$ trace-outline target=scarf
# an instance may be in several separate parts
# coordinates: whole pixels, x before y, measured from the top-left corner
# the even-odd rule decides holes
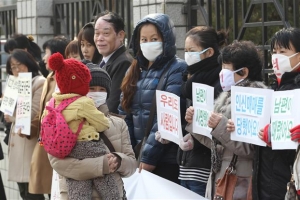
[[[217,59],[219,54],[214,54],[213,56],[206,58],[194,64],[187,67],[187,72],[188,70],[189,74],[195,74],[197,72],[205,72],[209,71],[214,68],[216,68],[220,66],[218,63]]]

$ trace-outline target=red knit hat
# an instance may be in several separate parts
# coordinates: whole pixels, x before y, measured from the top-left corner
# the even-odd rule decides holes
[[[55,70],[56,81],[61,94],[74,93],[84,96],[89,92],[89,84],[91,80],[91,76],[88,67],[79,61],[74,59],[68,59],[64,60],[63,56],[59,53],[55,53],[49,57],[49,66],[54,72]]]

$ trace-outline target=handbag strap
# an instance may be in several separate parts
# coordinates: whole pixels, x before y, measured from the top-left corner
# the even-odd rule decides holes
[[[101,132],[100,134],[100,138],[104,141],[105,145],[107,146],[111,153],[112,152],[116,152],[115,149],[112,144],[108,138],[104,133],[105,132]]]
[[[226,170],[229,174],[235,171],[236,168],[235,167],[237,160],[238,156],[235,154],[234,153],[231,161],[229,165]]]
[[[145,140],[147,139],[151,131],[155,114],[156,112],[156,94],[155,92],[152,100],[152,104],[149,115],[149,120],[148,118],[147,125],[145,130],[145,134],[144,136]],[[168,70],[170,66],[175,58],[174,56],[173,59],[171,59],[163,71],[160,77],[158,84],[156,88],[156,90],[158,90],[162,89],[162,87],[164,76]]]

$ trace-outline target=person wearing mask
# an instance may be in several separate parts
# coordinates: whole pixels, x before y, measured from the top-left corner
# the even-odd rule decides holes
[[[295,150],[272,150],[271,137],[271,128],[268,124],[265,128],[260,130],[259,137],[269,145],[266,147],[256,146],[254,164],[253,187],[253,199],[274,200],[285,199],[287,184],[290,180],[292,171],[291,171],[295,157]],[[280,91],[291,90],[300,88],[300,43],[299,39],[300,35],[300,29],[296,28],[285,28],[276,32],[271,39],[272,62],[274,73],[277,79],[273,89],[276,91]],[[299,178],[299,155],[294,164],[294,177],[296,181],[296,190],[300,191]],[[294,141],[298,141],[299,135],[299,127],[298,127],[292,129],[291,139]]]
[[[131,64],[132,58],[126,49],[123,43],[125,38],[124,23],[123,19],[117,14],[113,12],[105,11],[98,15],[95,21],[95,27],[94,40],[97,48],[99,52],[103,57],[103,58],[100,64],[100,67],[106,70],[110,76],[112,80],[111,92],[110,96],[107,100],[107,104],[110,111],[111,112],[118,114],[118,106],[120,102],[120,97],[121,91],[120,87],[123,79],[127,70]]]
[[[231,199],[235,200],[240,199],[251,199],[251,180],[253,165],[254,145],[243,142],[233,141],[230,138],[232,132],[227,130],[227,124],[231,116],[231,86],[236,85],[241,87],[266,88],[266,87],[262,82],[262,76],[261,72],[262,68],[262,61],[261,56],[254,44],[249,41],[234,41],[233,43],[223,48],[218,58],[219,63],[222,65],[222,69],[220,73],[220,83],[223,91],[215,101],[214,111],[209,118],[208,125],[212,130],[212,143],[208,137],[197,137],[198,141],[207,146],[211,146],[211,167],[212,171],[208,183],[207,182],[206,198],[212,199],[214,198],[217,184],[223,177],[233,157],[237,155],[237,160],[235,166],[236,176],[248,178],[240,182],[238,181],[234,188],[233,195]],[[194,112],[194,107],[188,107],[186,114],[186,119],[190,126],[192,125]]]
[[[214,97],[216,99],[222,90],[219,79],[219,74],[221,70],[221,65],[218,63],[219,49],[221,47],[226,43],[227,35],[226,31],[220,31],[216,32],[213,28],[205,26],[199,26],[192,29],[186,33],[185,46],[185,60],[188,65],[187,70],[188,74],[187,75],[188,79],[185,79],[181,87],[182,96],[187,99],[187,104],[192,101],[192,83],[199,83],[208,85],[214,87]],[[179,146],[177,156],[177,162],[180,166],[179,177],[181,185],[193,191],[202,196],[205,196],[206,185],[209,177],[211,166],[211,150],[197,140],[188,132]],[[156,139],[167,142],[163,138],[162,140],[158,131]],[[197,138],[206,136],[196,135]],[[189,140],[191,145],[187,145]],[[187,105],[188,108],[191,105]]]
[[[68,198],[65,178],[71,178],[77,180],[85,180],[105,176],[109,174],[112,174],[117,182],[118,190],[119,188],[120,199],[126,199],[126,194],[121,177],[129,177],[136,171],[137,165],[133,150],[131,145],[127,126],[125,122],[122,118],[110,114],[106,102],[111,93],[111,80],[107,72],[95,64],[89,63],[85,65],[90,69],[92,78],[88,95],[87,96],[93,99],[96,107],[105,114],[108,119],[111,127],[100,135],[108,148],[109,148],[111,153],[95,158],[88,158],[81,160],[69,157],[64,159],[59,159],[50,155],[49,156],[50,163],[53,168],[60,176],[60,181],[59,185],[60,193],[60,200],[67,200]],[[97,199],[99,197],[96,191],[94,190],[92,199]],[[114,149],[111,150],[111,145]]]
[[[30,171],[29,190],[30,193],[37,194],[51,194],[51,190],[52,174],[53,170],[49,162],[47,154],[43,147],[39,145],[38,141],[36,141],[34,150],[32,156]],[[55,77],[53,72],[51,72],[47,77],[43,87],[42,92],[41,98],[39,106],[40,109],[36,116],[34,120],[37,121],[36,133],[38,138],[40,134],[40,120],[46,104],[50,99],[52,97],[52,93],[55,91],[56,85]],[[47,41],[43,44],[43,48],[45,52],[43,59],[47,69],[50,71],[48,64],[49,57],[53,54],[58,52],[64,56],[65,49],[69,42],[69,40],[64,37],[57,36]]]
[[[132,145],[134,148],[144,137],[146,127],[152,103],[159,80],[163,79],[161,90],[172,93],[180,96],[180,88],[182,84],[182,75],[186,69],[187,64],[176,56],[175,35],[175,30],[174,25],[168,15],[155,13],[146,16],[137,23],[132,36],[134,59],[122,83],[121,88],[122,92],[121,103],[119,107],[120,114],[126,115],[126,122],[128,126]],[[141,159],[140,168],[152,172],[157,175],[174,182],[179,183],[178,179],[179,167],[176,162],[177,146],[174,142],[164,145],[155,140],[155,132],[158,132],[156,115],[151,126],[151,131],[143,149],[141,149]]]
[[[8,180],[10,181],[17,182],[20,191],[20,195],[23,199],[42,200],[44,199],[44,195],[40,194],[34,194],[29,192],[28,188],[30,176],[30,165],[32,158],[33,151],[38,138],[36,132],[37,122],[33,119],[39,111],[39,105],[41,97],[42,90],[45,79],[40,73],[38,65],[34,59],[29,53],[24,50],[18,49],[14,49],[7,61],[6,68],[7,73],[16,77],[22,72],[32,72],[32,85],[31,120],[31,129],[30,136],[21,134],[21,129],[17,132],[15,132],[15,124],[16,110],[13,116],[4,115],[5,121],[12,122],[12,126],[9,141],[9,148],[8,171]]]
[[[76,40],[71,41],[66,47],[65,52],[65,57],[68,58],[72,58],[76,59],[80,61],[81,59],[80,53],[78,52],[80,52],[78,44],[78,41]]]
[[[93,22],[89,22],[82,28],[78,34],[77,39],[78,37],[78,45],[80,48],[79,52],[81,59],[82,59],[86,60],[86,64],[89,61],[95,64],[99,64],[102,59],[102,55],[98,52],[94,39],[94,24]]]

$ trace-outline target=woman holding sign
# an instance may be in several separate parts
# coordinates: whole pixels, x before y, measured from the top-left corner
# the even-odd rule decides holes
[[[262,71],[262,63],[260,55],[254,44],[249,41],[244,41],[240,42],[234,41],[233,43],[227,46],[222,50],[218,59],[220,64],[222,64],[222,69],[220,73],[220,81],[223,91],[215,102],[214,112],[211,115],[208,122],[209,127],[213,128],[211,134],[213,138],[211,146],[212,154],[212,170],[209,181],[207,186],[206,197],[212,199],[217,196],[216,190],[222,189],[217,185],[224,177],[226,170],[235,156],[235,162],[236,176],[246,178],[241,182],[238,181],[237,184],[232,186],[232,193],[229,199],[252,199],[251,194],[251,187],[252,165],[254,149],[254,145],[230,140],[230,131],[227,130],[227,126],[228,121],[231,117],[231,86],[235,85],[245,87],[263,88],[267,87],[262,82],[261,69]],[[186,119],[190,124],[192,122],[194,110],[191,106],[187,111],[186,115]],[[202,137],[201,143],[207,146],[209,138],[203,139]],[[225,187],[224,190],[229,192],[229,188]]]
[[[216,99],[222,91],[219,79],[219,74],[221,70],[221,66],[218,62],[219,48],[226,44],[227,34],[225,31],[220,31],[216,32],[214,28],[203,26],[198,26],[187,32],[185,42],[185,60],[188,65],[187,69],[188,75],[187,74],[188,79],[185,78],[181,88],[182,96],[186,98],[188,102],[192,100],[192,83],[202,83],[214,87],[214,96]],[[205,197],[206,184],[209,177],[211,166],[211,151],[209,146],[209,148],[202,144],[189,134],[184,136],[184,141],[193,140],[190,146],[184,144],[187,142],[183,142],[180,146],[177,156],[177,162],[180,166],[180,172],[179,177],[181,185]],[[206,137],[202,135],[195,135],[195,137]],[[187,126],[187,131],[190,126]]]
[[[286,188],[287,184],[290,180],[292,171],[291,171],[295,157],[295,150],[272,150],[271,137],[271,128],[268,124],[265,128],[260,131],[259,137],[268,144],[268,147],[257,147],[254,165],[253,197],[257,199],[284,199],[286,192]],[[284,28],[275,33],[271,40],[272,60],[273,69],[277,79],[274,89],[277,91],[282,91],[295,89],[299,89],[300,87],[300,29],[294,28]],[[296,190],[298,190],[298,196],[300,193],[299,175],[300,161],[299,154],[294,164],[294,177],[296,181]],[[299,142],[300,130],[299,126],[297,126],[291,130],[291,139],[294,141]]]
[[[41,194],[32,194],[28,192],[28,185],[30,173],[30,165],[32,157],[33,150],[38,139],[36,134],[36,130],[37,124],[31,123],[24,125],[27,126],[31,126],[30,135],[23,135],[21,129],[16,132],[15,127],[16,110],[13,116],[9,116],[5,115],[5,120],[11,122],[12,122],[12,126],[9,141],[9,159],[8,176],[8,180],[11,181],[17,182],[19,187],[20,195],[23,199],[30,199],[37,200],[44,199],[44,196]],[[39,104],[41,96],[43,86],[45,79],[40,73],[38,65],[34,59],[30,54],[23,50],[15,49],[10,56],[7,61],[6,70],[8,74],[17,77],[19,76],[19,73],[31,72],[32,77],[31,88],[32,89],[31,93],[32,97],[31,102],[31,110],[26,110],[26,107],[18,108],[18,105],[16,109],[23,109],[24,113],[30,114],[31,122],[35,116],[39,111]],[[27,85],[23,84],[23,89],[25,90]]]
[[[126,122],[129,129],[132,147],[134,147],[143,140],[152,105],[152,100],[155,96],[156,88],[161,77],[163,81],[161,90],[180,95],[180,87],[182,83],[182,75],[186,68],[186,63],[182,60],[176,57],[175,34],[174,25],[168,15],[162,14],[150,14],[137,23],[132,37],[133,45],[133,50],[135,59],[132,63],[126,75],[123,80],[121,87],[122,93],[120,110],[120,114],[126,114]],[[169,180],[178,183],[178,174],[179,168],[176,162],[177,146],[174,142],[164,145],[155,140],[155,133],[158,129],[156,114],[150,128],[151,131],[144,147],[141,151],[141,159],[140,168],[144,169]],[[165,71],[166,73],[162,76]]]

